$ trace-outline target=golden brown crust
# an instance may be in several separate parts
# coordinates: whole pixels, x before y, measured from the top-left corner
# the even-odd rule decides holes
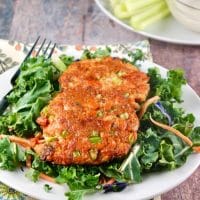
[[[58,164],[68,165],[71,164],[99,164],[109,161],[114,158],[126,155],[130,149],[131,145],[134,140],[134,136],[138,129],[139,125],[139,121],[135,111],[139,108],[138,102],[145,101],[149,90],[148,77],[145,73],[141,72],[131,64],[125,63],[122,60],[109,57],[104,59],[96,59],[74,62],[61,76],[59,81],[61,86],[61,91],[50,102],[45,112],[43,111],[37,121],[40,125],[43,131],[43,135],[47,142],[36,147],[36,150],[40,155],[42,159]]]

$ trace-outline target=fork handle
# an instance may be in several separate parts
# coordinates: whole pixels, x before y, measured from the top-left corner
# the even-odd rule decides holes
[[[0,115],[2,115],[8,106],[8,99],[7,101],[6,96],[5,96],[1,99],[0,104]]]
[[[18,77],[20,73],[20,67],[19,67],[11,79],[11,84],[14,85],[16,80]]]

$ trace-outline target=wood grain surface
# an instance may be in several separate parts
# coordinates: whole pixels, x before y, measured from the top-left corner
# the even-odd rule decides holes
[[[93,0],[12,0],[0,0],[0,38],[20,41],[26,43],[33,42],[38,35],[40,35],[58,43],[69,44],[99,44],[122,43],[132,43],[146,38],[121,27],[104,15],[96,5]],[[151,49],[153,56],[155,62],[170,69],[177,67],[185,68],[187,78],[190,85],[194,88],[198,95],[200,95],[200,47],[187,46],[171,44],[153,40],[150,39]],[[199,185],[200,181],[200,167],[192,176],[179,186],[172,190],[162,195],[162,200],[200,200],[200,189]]]

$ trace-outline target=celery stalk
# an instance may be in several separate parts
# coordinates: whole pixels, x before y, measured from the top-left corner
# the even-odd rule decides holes
[[[132,16],[132,13],[127,11],[126,7],[124,3],[123,3],[116,5],[114,8],[114,12],[115,16],[121,19],[123,19],[128,18]]]
[[[122,2],[122,0],[110,0],[110,4],[113,9],[114,7]]]
[[[124,2],[120,4],[119,4],[114,7],[114,12],[115,16],[121,19],[124,19],[129,18],[142,12],[147,12],[145,11],[149,8],[148,7],[144,7],[134,11],[129,11],[126,6]]]
[[[149,7],[148,12],[144,12],[132,17],[130,20],[130,25],[134,28],[141,30],[142,30],[149,25],[156,22],[157,21],[167,16],[170,12],[165,2],[158,4],[154,6]]]
[[[157,3],[163,2],[163,0],[124,0],[124,3],[128,12],[131,13],[132,11],[132,13],[136,12],[141,9],[148,6],[155,5]]]

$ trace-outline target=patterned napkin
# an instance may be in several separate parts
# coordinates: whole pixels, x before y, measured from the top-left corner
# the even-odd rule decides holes
[[[0,74],[2,74],[9,69],[18,65],[22,62],[24,58],[30,49],[32,45],[30,44],[24,44],[14,41],[12,41],[0,40]],[[141,41],[134,44],[128,44],[124,45],[120,44],[116,45],[106,45],[112,49],[112,56],[124,55],[123,56],[125,58],[129,51],[133,51],[136,49],[140,49],[144,52],[146,61],[147,60],[151,60],[152,62],[152,55],[151,57],[149,42],[147,41]],[[105,47],[105,45],[84,46],[82,45],[61,45],[59,46],[58,46],[54,53],[61,53],[69,55],[81,55],[83,50],[87,48],[92,51],[96,50],[99,47]],[[34,199],[11,188],[7,186],[0,182],[0,200],[34,200]]]

